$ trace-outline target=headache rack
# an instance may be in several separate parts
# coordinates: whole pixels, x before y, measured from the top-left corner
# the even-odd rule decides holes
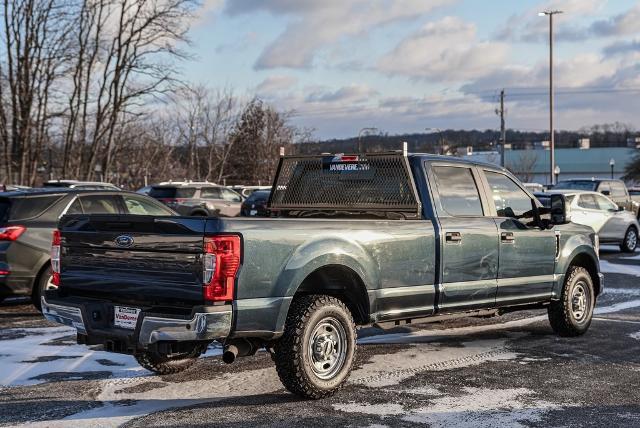
[[[269,209],[276,214],[287,216],[306,216],[316,214],[336,215],[341,214],[368,214],[378,216],[413,219],[421,218],[421,205],[407,156],[405,151],[383,153],[302,155],[281,156],[269,201]]]

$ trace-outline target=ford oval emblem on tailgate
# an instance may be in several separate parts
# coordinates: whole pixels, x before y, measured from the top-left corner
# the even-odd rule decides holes
[[[134,238],[128,235],[121,235],[117,237],[116,237],[114,241],[117,246],[125,248],[130,247],[134,244]]]

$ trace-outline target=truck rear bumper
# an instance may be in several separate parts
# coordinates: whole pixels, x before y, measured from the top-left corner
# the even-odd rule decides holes
[[[47,320],[76,328],[77,332],[84,337],[82,342],[88,344],[106,344],[115,340],[124,344],[116,348],[128,353],[147,348],[151,345],[160,342],[183,342],[208,341],[225,338],[230,335],[232,323],[232,310],[230,305],[209,307],[207,311],[193,313],[191,319],[176,318],[168,316],[148,315],[141,313],[135,330],[124,330],[120,328],[105,326],[104,322],[97,323],[92,320],[97,309],[95,304],[89,309],[86,305],[67,302],[47,301],[43,295],[41,302],[42,306],[42,313]]]

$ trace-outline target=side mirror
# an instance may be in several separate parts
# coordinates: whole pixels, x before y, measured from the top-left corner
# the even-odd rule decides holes
[[[610,191],[608,190],[605,190],[601,191],[601,195],[602,194],[606,196],[610,196]]]
[[[617,212],[620,212],[625,210],[623,206],[618,206],[617,208]]]
[[[570,223],[571,219],[566,200],[565,195],[561,194],[552,194],[550,197],[550,205],[551,223],[558,225]]]

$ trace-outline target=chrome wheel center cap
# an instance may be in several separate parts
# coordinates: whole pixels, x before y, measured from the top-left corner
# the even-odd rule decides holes
[[[329,360],[334,351],[335,346],[335,342],[330,336],[324,335],[317,338],[314,344],[314,355],[316,359],[324,361]]]

